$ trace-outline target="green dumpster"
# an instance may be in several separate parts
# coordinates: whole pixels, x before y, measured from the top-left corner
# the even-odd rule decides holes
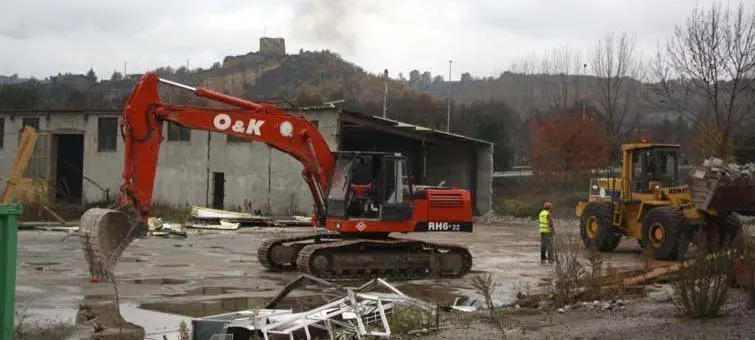
[[[13,339],[15,308],[15,292],[17,249],[17,218],[23,213],[23,206],[19,204],[0,204],[0,251],[2,258],[0,258],[0,309],[0,339]]]

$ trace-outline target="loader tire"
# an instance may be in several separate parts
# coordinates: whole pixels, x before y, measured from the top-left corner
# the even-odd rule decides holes
[[[642,227],[642,243],[649,249],[656,260],[661,260],[676,261],[684,256],[682,249],[686,249],[681,242],[688,242],[684,234],[686,221],[682,212],[671,207],[662,206],[651,209],[646,215],[643,220]]]
[[[580,222],[580,235],[586,248],[600,251],[601,252],[609,252],[614,250],[618,245],[621,239],[621,235],[616,233],[614,226],[612,224],[613,208],[612,204],[603,202],[594,202],[587,205],[582,215]]]

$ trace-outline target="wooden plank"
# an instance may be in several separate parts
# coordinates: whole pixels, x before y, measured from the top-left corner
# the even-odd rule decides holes
[[[15,160],[11,167],[5,189],[4,189],[0,203],[8,203],[13,199],[14,191],[16,187],[23,177],[25,171],[34,149],[39,135],[33,128],[27,126],[24,129]]]
[[[62,224],[65,225],[66,223],[66,221],[52,210],[47,206],[46,205],[42,208],[47,212]]]

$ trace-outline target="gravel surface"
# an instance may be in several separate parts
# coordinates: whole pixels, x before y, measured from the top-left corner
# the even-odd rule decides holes
[[[745,309],[744,294],[741,290],[732,290],[728,304],[723,309],[720,317],[709,319],[693,319],[683,317],[672,302],[648,298],[626,301],[624,309],[607,310],[584,308],[575,309],[560,313],[543,313],[532,315],[508,315],[503,319],[507,329],[505,337],[493,324],[481,321],[468,322],[440,332],[420,337],[422,339],[531,339],[535,340],[556,339],[741,339],[751,339],[755,337],[755,311]]]

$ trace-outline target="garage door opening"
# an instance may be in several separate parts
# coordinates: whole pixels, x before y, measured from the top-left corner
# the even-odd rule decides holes
[[[56,161],[55,178],[55,196],[56,202],[64,202],[77,203],[82,201],[83,191],[83,174],[84,136],[81,134],[57,134],[55,137],[55,157]]]

